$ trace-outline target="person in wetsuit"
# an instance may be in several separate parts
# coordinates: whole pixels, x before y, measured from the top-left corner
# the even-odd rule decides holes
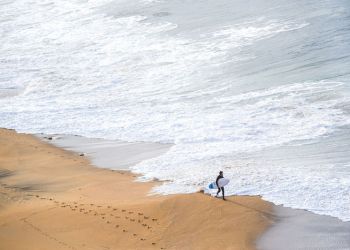
[[[217,175],[216,184],[218,188],[218,190],[216,196],[217,198],[220,192],[221,190],[223,195],[223,200],[226,200],[224,196],[224,187],[219,187],[218,181],[220,180],[218,179],[224,178],[223,173],[223,171],[220,171],[218,177]]]

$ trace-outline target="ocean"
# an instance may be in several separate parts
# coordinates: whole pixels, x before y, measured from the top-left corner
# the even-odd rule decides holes
[[[73,134],[87,137],[174,144],[170,150],[159,157],[144,161],[131,168],[142,175],[141,181],[156,178],[164,181],[163,185],[155,188],[153,192],[164,194],[196,192],[214,179],[220,169],[231,181],[226,193],[242,195],[261,195],[264,199],[293,208],[300,208],[350,221],[350,2],[345,0],[273,0],[269,1],[247,0],[198,1],[176,0],[98,0],[94,1],[82,0],[0,0],[0,127],[12,128],[21,132],[38,133]]]

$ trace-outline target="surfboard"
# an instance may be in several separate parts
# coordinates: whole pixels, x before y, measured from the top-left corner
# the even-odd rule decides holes
[[[218,183],[219,187],[223,187],[227,185],[230,181],[230,180],[226,178],[222,178],[218,180]],[[216,184],[216,182],[211,182],[213,183],[210,183],[208,187],[210,188],[208,189],[216,189],[218,188]]]

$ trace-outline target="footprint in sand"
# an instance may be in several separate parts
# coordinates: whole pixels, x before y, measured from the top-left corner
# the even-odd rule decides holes
[[[143,215],[143,213],[138,213],[138,215]]]
[[[120,227],[118,226],[120,225],[115,225],[116,228]]]
[[[157,221],[157,219],[153,218],[152,221]]]
[[[149,217],[144,216],[144,219],[149,219]]]
[[[123,229],[123,232],[127,232],[127,230]]]

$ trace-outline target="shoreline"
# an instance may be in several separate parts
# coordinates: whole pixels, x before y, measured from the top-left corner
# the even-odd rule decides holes
[[[172,144],[157,143],[149,142],[129,142],[118,140],[110,140],[98,138],[91,138],[75,135],[70,135],[52,134],[48,135],[44,134],[33,134],[37,137],[45,142],[69,151],[71,151],[88,158],[95,167],[108,169],[129,171],[130,167],[134,166],[142,161],[157,157],[166,152],[171,148]]]
[[[136,204],[149,208],[149,202],[155,203],[151,206],[158,206],[163,203],[171,202],[177,204],[194,205],[186,199],[193,198],[196,202],[209,203],[222,201],[203,194],[170,195],[166,196],[156,195],[148,196],[149,192],[154,185],[159,185],[158,181],[146,182],[135,182],[136,175],[126,168],[127,163],[131,165],[146,159],[154,157],[169,149],[171,145],[151,143],[130,143],[118,141],[110,141],[102,139],[92,139],[78,136],[62,135],[40,135],[16,134],[21,136],[31,137],[49,147],[65,153],[80,163],[79,167],[86,164],[95,175],[95,171],[103,175],[102,179],[111,173],[115,175],[112,179],[119,181],[121,176],[126,177],[125,184],[142,187],[142,192],[130,192],[139,195],[132,199],[124,197],[117,199],[118,203],[123,203],[135,209]],[[317,247],[321,249],[350,249],[350,224],[330,216],[318,215],[305,210],[288,208],[264,201],[259,196],[229,196],[230,210],[238,206],[259,211],[260,207],[264,209],[260,211],[264,227],[260,227],[260,231],[252,236],[250,230],[256,232],[254,228],[247,229],[244,234],[239,236],[240,240],[245,239],[243,249],[277,250],[282,249],[308,249]],[[0,173],[0,189],[4,187],[2,181],[11,176],[11,172],[2,171]],[[68,199],[70,191],[53,192],[56,196],[63,195],[64,199]],[[109,204],[105,198],[93,197],[94,201],[98,201],[103,206]],[[206,228],[213,239],[221,239],[221,234],[215,235],[211,228]],[[107,192],[109,199],[114,195],[107,188],[99,188],[100,192]],[[242,249],[242,245],[235,247],[224,245],[219,249]],[[175,243],[171,243],[162,249],[177,249],[178,247]],[[1,196],[0,203],[0,224],[2,216],[1,208],[6,204]],[[197,249],[197,244],[193,243],[191,247],[181,246],[182,249]],[[214,214],[212,210],[210,215],[203,215],[201,220],[207,220]],[[43,190],[37,190],[28,193],[29,197],[33,197],[33,193],[41,193]],[[206,242],[205,245],[201,245],[201,249],[209,249],[210,243]],[[0,141],[2,137],[1,132],[5,130],[17,134],[14,130],[0,129]],[[127,249],[138,249],[139,245],[129,245]],[[215,230],[226,230],[230,233],[231,228],[220,227]],[[248,215],[243,213],[244,219],[243,223],[250,219]],[[229,220],[228,214],[222,213],[219,215]],[[183,235],[188,228],[182,227],[180,231]],[[52,136],[58,136],[60,140],[55,140]],[[28,189],[28,187],[21,187],[17,185],[17,189],[21,188]],[[51,199],[43,196],[38,199]],[[118,188],[114,187],[114,192],[118,192]],[[146,245],[141,247],[145,249],[149,249]],[[118,160],[118,155],[124,156]],[[101,161],[101,158],[107,158],[105,161]],[[74,200],[72,204],[63,206],[73,206]],[[159,242],[152,242],[159,246]],[[224,204],[215,203],[215,206]],[[241,217],[240,213],[234,215]],[[124,154],[114,153],[119,151]],[[129,159],[125,152],[129,153]],[[177,241],[183,241],[180,237]],[[84,175],[88,173],[84,170]],[[173,204],[170,209],[174,209]],[[85,155],[80,156],[81,152]],[[126,194],[130,193],[127,189]],[[200,221],[196,223],[201,225]]]
[[[110,170],[93,166],[87,158],[54,146],[40,140],[32,135],[16,133],[14,130],[0,129],[0,138],[1,142],[0,155],[1,176],[0,181],[1,194],[0,199],[0,248],[10,249],[131,249],[255,249],[255,241],[272,222],[271,204],[264,201],[259,197],[243,196],[228,197],[228,203],[200,193],[161,196],[157,195],[148,196],[149,192],[156,182],[134,182],[136,175],[126,171]]]
[[[325,215],[319,215],[309,211],[300,209],[296,209],[273,205],[273,212],[278,220],[274,223],[259,238],[257,242],[258,249],[265,250],[278,250],[282,249],[287,250],[293,250],[298,249],[302,250],[313,249],[318,249],[341,250],[350,249],[350,222],[344,222],[337,218]]]

